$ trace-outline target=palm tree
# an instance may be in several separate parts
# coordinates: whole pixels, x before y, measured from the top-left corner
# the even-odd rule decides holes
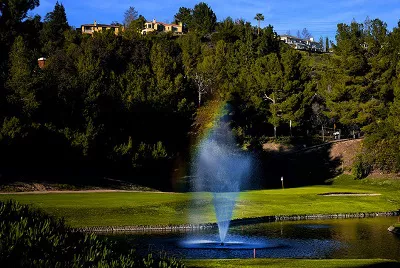
[[[257,13],[254,19],[258,21],[258,34],[259,36],[260,28],[260,21],[264,21],[264,17],[263,14],[259,13]]]

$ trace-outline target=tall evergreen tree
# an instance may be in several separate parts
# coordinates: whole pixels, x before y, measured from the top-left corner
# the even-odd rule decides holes
[[[311,38],[312,36],[312,35],[308,30],[307,28],[304,28],[301,33],[301,37],[304,39],[308,39],[307,40]]]
[[[193,11],[192,9],[184,7],[180,7],[178,13],[176,13],[174,17],[175,21],[175,23],[182,23],[185,31],[189,30],[192,26],[192,20],[193,14],[192,16]]]
[[[29,11],[32,10],[39,5],[39,0],[21,0],[17,1],[11,0],[2,0],[0,3],[0,123],[2,119],[2,115],[6,112],[6,100],[5,83],[8,77],[9,65],[9,53],[16,37],[19,35],[24,35],[37,36],[37,32],[31,32],[25,33],[21,32],[25,23],[30,23],[30,20],[25,20]]]
[[[280,45],[280,41],[277,34],[274,30],[273,26],[269,25],[267,26],[269,27],[264,28],[261,33],[261,34],[255,42],[255,44],[257,47],[257,52],[259,56],[263,56],[273,52],[277,53],[279,50]]]
[[[202,35],[208,34],[213,32],[215,30],[216,24],[216,16],[210,6],[203,2],[201,2],[195,6],[193,10],[192,20],[191,22],[193,27],[195,31]]]
[[[324,46],[324,41],[322,36],[320,36],[319,41],[319,43],[322,49]]]
[[[274,136],[277,137],[277,129],[281,123],[281,114],[279,106],[281,105],[282,98],[283,78],[283,73],[279,59],[277,53],[272,53],[267,56],[259,57],[255,62],[252,73],[254,73],[254,77],[257,82],[258,92],[257,96],[263,100],[269,108],[268,122],[273,125],[274,129]]]
[[[330,46],[329,39],[330,38],[326,37],[325,42],[325,52],[329,52]]]
[[[10,53],[10,74],[7,82],[7,86],[10,91],[9,101],[16,106],[15,115],[27,117],[31,117],[32,113],[38,108],[39,104],[35,92],[37,88],[35,84],[35,79],[33,79],[33,64],[34,62],[25,45],[23,38],[19,35],[15,40]]]
[[[64,44],[65,39],[64,34],[69,28],[66,15],[64,6],[57,1],[53,11],[46,14],[44,21],[43,28],[40,34],[41,36],[41,41],[43,45],[43,52],[47,55],[51,55],[55,53],[55,51],[62,48]]]

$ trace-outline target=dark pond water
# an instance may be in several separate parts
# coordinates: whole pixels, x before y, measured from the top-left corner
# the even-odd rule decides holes
[[[125,241],[130,246],[137,248],[139,252],[152,251],[163,251],[180,258],[190,259],[213,258],[252,258],[255,250],[256,257],[263,258],[353,258],[357,259],[368,258],[379,258],[400,260],[400,237],[387,231],[388,227],[399,220],[396,216],[387,218],[353,219],[308,221],[284,222],[264,223],[230,228],[226,241],[227,245],[219,246],[217,230],[208,230],[200,232],[186,233],[140,233],[112,236],[113,239]]]

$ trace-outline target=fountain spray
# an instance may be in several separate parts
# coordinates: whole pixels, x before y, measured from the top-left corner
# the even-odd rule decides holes
[[[213,202],[217,220],[221,245],[224,244],[237,198],[239,194],[243,181],[248,177],[250,166],[250,157],[245,154],[237,148],[234,136],[228,124],[220,120],[210,132],[208,136],[200,144],[196,160],[195,169],[195,191],[203,191],[212,192]]]

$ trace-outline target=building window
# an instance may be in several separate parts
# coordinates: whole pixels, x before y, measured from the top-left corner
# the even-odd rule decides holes
[[[102,27],[102,31],[106,31],[108,29],[106,27]]]

